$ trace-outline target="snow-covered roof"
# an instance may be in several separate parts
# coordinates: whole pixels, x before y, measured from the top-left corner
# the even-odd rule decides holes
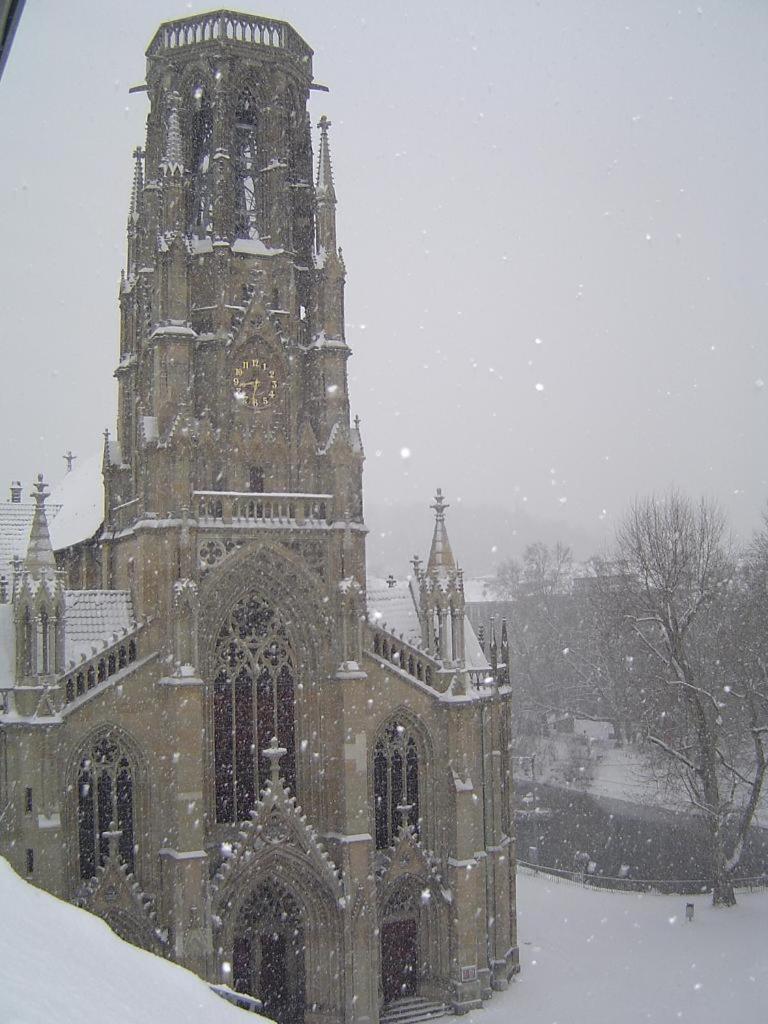
[[[465,614],[464,624],[465,662],[466,668],[471,671],[478,671],[489,672],[491,667],[482,649],[468,617]]]
[[[386,630],[402,635],[407,642],[419,646],[422,642],[422,636],[416,601],[411,586],[411,581],[396,581],[392,587],[383,579],[369,578],[367,582],[367,600],[369,616],[374,623],[380,625],[386,623]]]
[[[612,738],[614,733],[614,728],[612,722],[574,718],[574,733],[580,735],[585,736],[587,739],[604,741]]]
[[[98,454],[82,461],[53,488],[45,506],[51,541],[54,550],[61,550],[93,536],[99,528],[103,519],[104,492],[100,458]],[[0,574],[11,579],[14,556],[22,559],[26,556],[35,507],[34,501],[28,500],[13,503],[10,499],[0,503]]]
[[[135,622],[130,593],[126,591],[100,590],[74,590],[65,592],[65,662],[79,660],[82,655],[91,656],[93,646],[100,647],[104,641],[112,642],[114,634],[120,635],[122,631],[134,628]]]
[[[104,499],[103,477],[101,469],[101,455],[96,454],[84,459],[54,487],[46,504],[51,540],[54,550],[61,550],[92,537],[100,527],[103,521]],[[51,515],[54,505],[59,509],[55,516]]]
[[[34,501],[13,502],[9,500],[0,503],[0,575],[4,575],[10,580],[13,570],[13,557],[23,558],[26,554],[35,507]],[[59,505],[52,503],[45,508],[50,521],[59,511]]]
[[[463,581],[463,589],[466,603],[473,603],[484,602],[495,599],[491,587],[494,577],[480,578],[467,578],[465,577]]]

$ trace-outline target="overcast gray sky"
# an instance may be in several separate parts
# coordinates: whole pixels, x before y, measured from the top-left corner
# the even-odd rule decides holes
[[[331,117],[340,235],[348,270],[347,305],[352,407],[360,414],[367,453],[366,496],[375,519],[386,502],[428,504],[437,484],[464,507],[496,505],[551,520],[600,540],[633,496],[670,486],[719,497],[739,531],[755,526],[768,496],[766,413],[768,406],[768,140],[765,111],[768,88],[768,4],[760,1],[686,2],[599,0],[385,3],[286,0],[282,5],[240,7],[289,20],[315,50],[315,77],[332,91],[312,96],[313,114]],[[142,141],[147,98],[127,91],[144,80],[144,50],[159,22],[207,8],[187,3],[28,0],[0,88],[2,225],[0,325],[5,383],[0,411],[0,479],[62,474],[64,450],[91,453],[114,418],[117,305],[133,147]],[[481,542],[494,558],[510,552],[502,530]]]

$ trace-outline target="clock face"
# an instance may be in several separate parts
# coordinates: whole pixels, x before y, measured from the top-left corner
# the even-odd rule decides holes
[[[244,359],[234,370],[233,381],[235,397],[241,403],[252,408],[261,408],[270,404],[277,395],[278,381],[276,371],[264,360],[260,358]]]

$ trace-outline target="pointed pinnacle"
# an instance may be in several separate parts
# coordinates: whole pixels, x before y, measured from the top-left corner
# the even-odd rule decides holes
[[[133,153],[135,163],[129,213],[134,222],[138,219],[139,208],[143,186],[143,171],[142,160],[144,156],[144,152],[140,147],[136,147]]]
[[[56,569],[56,564],[50,537],[45,506],[45,502],[49,494],[43,476],[39,474],[35,483],[35,491],[34,496],[35,506],[25,562],[27,570],[36,575],[41,569]]]
[[[320,140],[316,189],[318,196],[326,201],[336,202],[328,135],[328,130],[331,126],[331,122],[323,115],[318,123],[320,131]]]

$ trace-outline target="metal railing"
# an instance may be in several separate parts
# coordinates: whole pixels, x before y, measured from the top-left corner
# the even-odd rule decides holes
[[[614,892],[655,892],[661,894],[672,894],[689,895],[711,892],[711,881],[707,879],[643,879],[606,876],[586,871],[574,871],[541,865],[518,859],[517,864],[518,869],[529,875],[544,875],[559,883],[574,885],[583,888],[599,889]],[[732,883],[735,890],[755,891],[768,889],[768,873],[763,875],[740,878],[733,878]]]

